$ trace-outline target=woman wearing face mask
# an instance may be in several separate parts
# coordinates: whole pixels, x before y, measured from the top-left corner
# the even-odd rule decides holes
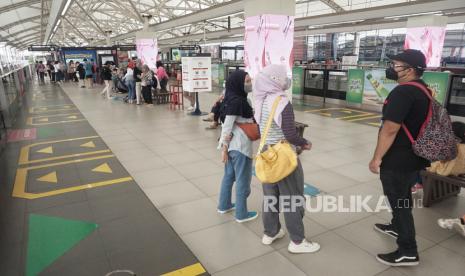
[[[252,172],[252,153],[253,155],[252,143],[242,129],[236,123],[253,123],[253,113],[252,108],[247,99],[247,94],[252,91],[251,77],[245,72],[241,70],[237,70],[230,75],[226,85],[226,90],[223,109],[222,113],[226,116],[222,117],[223,125],[219,146],[222,150],[222,160],[225,165],[225,169],[224,176],[222,181],[218,208],[218,212],[223,214],[235,210],[236,221],[240,223],[255,219],[259,216],[257,212],[249,212],[247,206],[247,199],[251,192],[250,187]],[[236,182],[236,204],[231,203],[232,187],[234,182]]]
[[[263,212],[264,234],[262,240],[262,244],[269,245],[278,239],[284,237],[285,233],[281,226],[279,219],[279,201],[282,200],[290,204],[290,208],[283,208],[284,215],[287,229],[290,235],[290,242],[287,250],[293,253],[312,253],[320,250],[320,245],[306,240],[303,221],[305,211],[303,206],[292,206],[292,202],[302,202],[305,200],[304,195],[304,179],[303,170],[300,161],[298,161],[298,166],[290,175],[276,183],[264,183],[262,186],[265,199],[265,203]],[[281,65],[269,65],[257,76],[254,89],[254,96],[255,118],[260,126],[260,131],[263,135],[274,104],[277,100],[278,104],[265,143],[265,148],[279,143],[284,140],[296,147],[306,150],[311,150],[311,143],[297,134],[295,124],[293,108],[285,92],[291,87],[291,80],[287,76],[287,71],[285,67]]]

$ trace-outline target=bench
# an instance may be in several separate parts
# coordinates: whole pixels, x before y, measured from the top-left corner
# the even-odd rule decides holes
[[[447,198],[458,195],[460,192],[461,188],[465,188],[465,175],[457,176],[443,176],[433,173],[426,171],[422,171],[421,175],[423,182],[423,206],[430,207],[434,203],[438,202]]]

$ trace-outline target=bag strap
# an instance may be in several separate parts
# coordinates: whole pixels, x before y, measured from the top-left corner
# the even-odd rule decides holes
[[[420,129],[419,134],[420,135],[423,131],[426,126],[427,122],[429,121],[432,116],[432,100],[433,102],[432,94],[428,88],[422,85],[417,82],[407,82],[400,85],[405,85],[414,86],[418,88],[427,96],[430,101],[429,103],[429,107],[427,116]],[[411,143],[413,144],[415,141],[411,133],[408,129],[404,123],[402,123],[402,127]]]
[[[273,121],[276,110],[281,99],[281,98],[279,95],[275,100],[273,104],[271,112],[269,115],[265,129],[263,135],[261,135],[261,139],[257,154],[258,155],[260,154],[265,144],[268,133]]]

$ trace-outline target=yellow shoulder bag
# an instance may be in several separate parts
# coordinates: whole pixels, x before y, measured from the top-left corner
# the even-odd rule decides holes
[[[275,101],[268,119],[266,127],[263,134],[261,136],[260,144],[256,158],[255,169],[256,176],[262,183],[271,184],[276,183],[290,175],[297,168],[298,162],[296,153],[287,141],[281,141],[277,144],[268,147],[266,151],[262,152],[270,127],[271,127],[276,110],[281,99],[279,96]]]

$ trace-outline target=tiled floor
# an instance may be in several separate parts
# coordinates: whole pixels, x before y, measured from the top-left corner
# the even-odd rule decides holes
[[[158,275],[186,268],[199,262],[179,236],[167,222],[135,181],[129,177],[128,169],[134,176],[162,168],[169,169],[170,164],[160,157],[151,154],[142,162],[136,158],[147,153],[145,145],[136,140],[131,133],[123,131],[102,131],[103,141],[85,119],[78,122],[55,123],[50,124],[56,115],[72,112],[82,119],[82,116],[59,86],[34,86],[22,100],[22,107],[14,127],[19,129],[32,127],[25,122],[37,123],[38,135],[36,140],[8,143],[5,149],[0,155],[0,275],[5,276],[28,275],[74,275],[83,276],[104,275],[118,269],[128,269],[140,275]],[[55,243],[49,239],[44,246],[29,247],[32,242],[28,233],[32,233],[34,227],[29,224],[31,215],[40,215],[49,218],[97,224],[97,229],[68,250],[61,252],[55,257],[55,251],[47,249]],[[16,195],[12,197],[12,188],[22,182],[18,177],[20,169],[29,169],[24,179],[25,185],[24,192],[35,194],[85,184],[85,189],[34,199],[26,199]],[[91,183],[108,181],[126,178],[124,182],[96,188],[89,187]],[[85,157],[102,158],[102,154],[112,156],[105,160],[105,171],[93,171],[103,163],[99,160],[85,160]],[[33,251],[39,253],[32,255],[40,267],[35,273],[25,269],[32,263],[28,257]],[[201,198],[202,194],[199,190],[196,195],[192,193],[177,199],[189,201],[193,198]],[[55,232],[53,239],[58,239],[71,229]],[[55,174],[55,179],[49,177],[47,181],[37,180],[42,176],[50,173]],[[45,262],[40,256],[54,256],[52,263]],[[182,177],[173,180],[188,185],[192,185]],[[54,111],[57,105],[70,107],[66,110]],[[25,150],[29,154],[19,159],[19,150]],[[27,118],[36,117],[51,119],[42,121]],[[67,115],[60,115],[63,120],[74,119]],[[61,240],[65,243],[71,243],[70,238]],[[42,231],[38,239],[45,240]],[[42,99],[41,95],[49,95],[47,100]],[[40,106],[49,106],[42,112]],[[118,161],[112,154],[122,157]],[[78,156],[85,153],[90,155]]]
[[[125,105],[120,102],[102,100],[93,92],[66,86],[68,94],[81,111],[118,156],[148,196],[212,275],[384,275],[465,275],[465,239],[438,227],[435,220],[440,217],[457,216],[465,211],[465,199],[463,194],[427,209],[415,209],[419,248],[422,261],[420,266],[408,269],[390,268],[378,263],[375,258],[376,253],[387,252],[395,248],[395,242],[373,231],[373,223],[389,220],[389,214],[359,213],[308,213],[305,218],[306,235],[323,245],[321,251],[311,255],[292,255],[287,252],[288,237],[271,246],[265,246],[260,243],[263,228],[260,220],[240,225],[234,222],[231,215],[221,216],[214,212],[222,174],[222,165],[216,148],[219,131],[205,131],[206,124],[200,118],[191,116],[182,111],[171,111],[165,106],[150,107]],[[343,196],[346,201],[352,195],[366,195],[379,196],[382,192],[378,177],[369,173],[367,166],[376,142],[377,127],[348,122],[297,110],[296,115],[297,120],[311,125],[304,133],[313,143],[312,151],[301,156],[306,182],[318,187],[324,193]],[[262,198],[260,185],[255,178],[248,203],[251,208],[260,211]],[[207,108],[216,96],[207,94],[200,97],[203,106]]]
[[[465,276],[465,239],[438,227],[435,220],[440,217],[457,216],[465,211],[465,193],[426,209],[415,209],[415,215],[421,262],[420,266],[412,268],[391,268],[378,263],[375,258],[375,254],[387,252],[395,248],[395,241],[377,233],[372,228],[374,223],[386,221],[390,218],[388,213],[307,213],[304,220],[307,238],[317,241],[323,246],[319,253],[307,255],[294,255],[287,252],[288,237],[270,246],[261,245],[262,224],[260,219],[244,224],[237,224],[231,215],[220,215],[216,213],[216,205],[223,167],[216,148],[219,131],[205,131],[207,124],[198,117],[189,116],[183,111],[172,111],[165,105],[155,107],[127,105],[119,101],[103,100],[97,92],[101,89],[88,90],[65,84],[64,90],[142,189],[148,197],[209,272],[214,275],[279,275],[370,276],[374,275],[391,276],[413,275],[432,276],[442,275]],[[340,195],[346,200],[352,195],[366,195],[379,196],[382,192],[380,183],[376,176],[369,173],[367,166],[376,142],[377,128],[367,125],[348,122],[297,110],[296,120],[310,125],[304,136],[313,142],[313,150],[301,156],[306,182],[319,188],[323,194]],[[127,257],[134,264],[143,266],[151,260],[136,251],[119,254],[117,249],[133,240],[113,233],[111,239],[101,241],[115,250],[111,256],[115,262]],[[112,233],[116,229],[145,220],[151,220],[150,215],[133,215],[121,220],[114,220],[112,227],[100,230],[104,233]],[[254,178],[248,203],[251,209],[261,211],[262,196],[260,183]],[[200,96],[203,109],[207,109],[216,97],[212,93]],[[103,215],[107,212],[103,203],[98,209]],[[123,203],[116,196],[111,204]],[[148,239],[152,234],[136,232]],[[15,240],[15,234],[9,233],[8,239]],[[11,230],[17,229],[20,225],[12,225]],[[89,206],[76,206],[85,209]],[[101,265],[96,261],[93,265]]]

